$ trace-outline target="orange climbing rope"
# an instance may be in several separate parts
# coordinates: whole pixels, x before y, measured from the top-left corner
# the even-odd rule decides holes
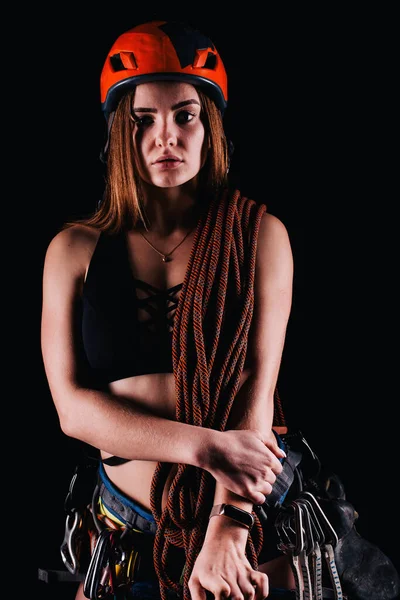
[[[221,198],[214,199],[197,227],[188,266],[175,316],[172,347],[176,392],[176,417],[178,421],[198,426],[224,431],[239,384],[246,354],[248,337],[254,306],[254,281],[257,241],[261,218],[267,207],[244,197],[237,190],[232,193],[224,192]],[[172,465],[159,462],[151,484],[151,507],[157,526],[154,548],[154,565],[159,578],[162,600],[167,600],[167,589],[183,594],[184,600],[190,600],[188,581],[196,559],[203,543],[214,495],[215,481],[207,471],[185,464],[179,464],[169,490],[167,504],[163,510],[161,506],[162,493]],[[248,539],[246,550],[248,558],[254,569],[258,566],[257,559],[262,547],[263,533],[259,519],[254,512],[255,524]],[[167,560],[172,546],[184,548],[186,561],[182,581],[175,581],[168,571]],[[279,395],[275,393],[274,426],[284,427],[285,423]]]

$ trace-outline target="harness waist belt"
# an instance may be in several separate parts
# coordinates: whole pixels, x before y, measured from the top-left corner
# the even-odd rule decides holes
[[[128,505],[122,503],[120,499],[109,490],[105,484],[102,481],[100,484],[99,495],[107,509],[114,513],[116,517],[127,524],[128,528],[136,529],[144,533],[155,535],[157,528],[156,522],[149,520],[141,515]]]

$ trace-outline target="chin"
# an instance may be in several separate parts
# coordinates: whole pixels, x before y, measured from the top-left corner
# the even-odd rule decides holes
[[[169,188],[178,187],[183,185],[192,180],[195,175],[191,176],[172,176],[156,178],[152,179],[151,183],[155,186],[161,188]]]

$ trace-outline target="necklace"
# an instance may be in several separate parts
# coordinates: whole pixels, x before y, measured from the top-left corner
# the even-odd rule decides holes
[[[139,231],[140,234],[147,244],[161,256],[163,262],[169,262],[172,260],[171,256],[176,249],[184,242],[189,235],[194,229],[195,227],[192,228],[192,229],[188,231],[184,237],[170,252],[165,254],[161,252],[145,237],[143,233]]]

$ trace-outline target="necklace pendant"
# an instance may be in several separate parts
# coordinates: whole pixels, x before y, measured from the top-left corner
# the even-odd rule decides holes
[[[193,229],[188,231],[184,237],[175,248],[172,249],[167,255],[163,254],[156,248],[153,245],[143,234],[140,230],[139,233],[146,243],[151,247],[162,257],[162,261],[165,262],[169,262],[173,260],[171,257],[172,253],[182,244],[193,230]]]

